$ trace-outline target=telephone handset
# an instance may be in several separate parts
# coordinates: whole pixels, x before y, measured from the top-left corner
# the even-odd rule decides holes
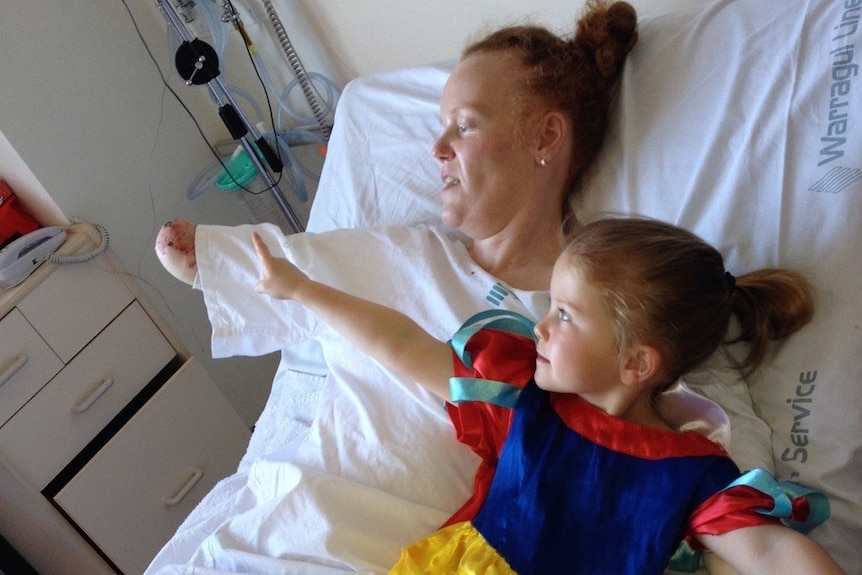
[[[20,283],[45,261],[52,261],[56,263],[81,263],[92,259],[103,253],[107,249],[109,240],[107,232],[100,224],[90,224],[101,233],[101,243],[96,249],[89,253],[73,256],[59,256],[54,253],[66,240],[67,234],[64,226],[51,226],[38,229],[14,240],[0,250],[0,291],[12,287]]]

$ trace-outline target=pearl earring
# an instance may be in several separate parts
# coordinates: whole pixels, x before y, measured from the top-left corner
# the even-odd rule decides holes
[[[543,167],[547,167],[548,163],[546,159],[545,158],[541,158],[539,161],[539,164]]]

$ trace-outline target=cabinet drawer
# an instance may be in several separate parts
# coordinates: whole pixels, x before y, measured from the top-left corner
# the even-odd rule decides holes
[[[102,257],[91,262],[71,265],[61,265],[18,304],[18,308],[60,358],[67,363],[98,333],[132,301],[133,296],[116,272],[111,270]]]
[[[0,430],[0,448],[16,465],[27,480],[39,490],[43,489],[102,428],[175,356],[175,352],[137,302],[130,306],[100,334],[14,416]]]
[[[18,310],[14,309],[0,320],[0,427],[51,379],[64,365]]]
[[[192,358],[55,497],[55,501],[124,573],[141,573],[183,520],[204,495],[222,478],[233,473],[248,443],[250,432],[200,365]]]

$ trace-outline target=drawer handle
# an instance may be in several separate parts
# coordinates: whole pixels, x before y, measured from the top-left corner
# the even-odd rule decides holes
[[[177,493],[172,496],[165,496],[162,500],[163,505],[170,507],[174,506],[181,502],[194,486],[199,482],[203,475],[203,471],[199,468],[192,468],[192,472],[190,477]]]
[[[113,378],[108,377],[91,393],[70,408],[70,412],[74,414],[79,414],[84,412],[93,406],[98,399],[114,384]]]
[[[18,355],[12,363],[0,376],[0,386],[1,386],[8,382],[29,360],[28,355],[23,353]]]

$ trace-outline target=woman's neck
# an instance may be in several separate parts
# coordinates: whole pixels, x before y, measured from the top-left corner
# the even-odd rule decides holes
[[[492,237],[480,240],[475,240],[468,245],[468,250],[474,261],[484,269],[513,288],[530,291],[545,291],[549,289],[551,276],[554,264],[564,245],[564,237],[560,226],[551,227],[545,226],[542,231],[534,230],[529,233],[500,233]]]

